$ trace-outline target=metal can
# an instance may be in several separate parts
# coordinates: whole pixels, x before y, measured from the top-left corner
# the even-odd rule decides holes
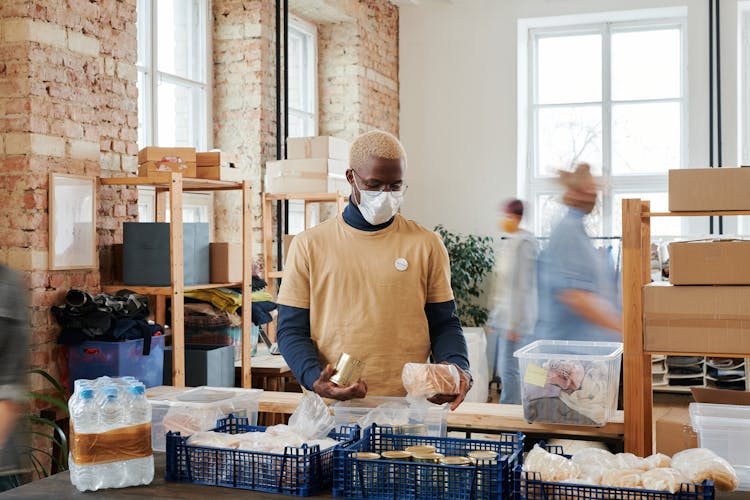
[[[440,462],[440,460],[444,458],[444,455],[436,452],[432,452],[430,453],[411,453],[412,461],[419,463],[432,463],[436,464]]]
[[[351,458],[356,459],[351,462],[351,477],[354,488],[359,490],[359,494],[365,497],[371,495],[373,491],[377,486],[379,482],[378,477],[379,473],[379,469],[374,462],[377,462],[380,458],[380,454],[372,452],[356,452],[351,454]]]
[[[410,461],[412,456],[409,452],[403,451],[393,450],[395,451],[388,451],[382,452],[382,458],[387,460],[404,461]]]
[[[365,365],[363,362],[352,357],[346,353],[341,353],[334,367],[335,373],[329,380],[340,387],[346,387],[357,382],[360,378]]]
[[[354,452],[356,453],[352,453],[351,457],[356,459],[365,460],[378,460],[382,457],[379,453],[369,452]]]
[[[411,454],[417,454],[436,453],[436,447],[431,445],[416,445],[407,447],[403,450]]]
[[[478,497],[486,498],[492,495],[492,484],[491,477],[497,472],[492,470],[497,463],[498,453],[490,450],[475,450],[467,453],[468,457],[473,464],[477,466],[476,473],[476,477],[477,493]]]
[[[468,466],[472,465],[471,461],[468,457],[458,456],[447,456],[440,459],[439,463],[445,465],[455,465]]]
[[[468,458],[473,462],[479,464],[493,463],[497,461],[498,453],[490,450],[476,450],[468,452]]]

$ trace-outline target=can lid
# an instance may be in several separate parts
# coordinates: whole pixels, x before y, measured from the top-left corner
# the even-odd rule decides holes
[[[466,457],[460,456],[447,456],[440,459],[440,464],[451,465],[470,465],[471,463],[470,459]]]
[[[404,451],[413,454],[419,454],[432,453],[436,452],[436,447],[431,445],[416,445],[407,447]]]
[[[405,451],[393,450],[395,451],[386,451],[381,454],[383,458],[388,459],[409,459],[411,456],[411,454]]]
[[[419,461],[424,460],[437,461],[444,458],[444,455],[436,452],[432,452],[430,453],[412,453],[413,459]]]
[[[380,454],[376,453],[368,452],[358,452],[351,454],[352,458],[364,460],[376,460],[380,459]]]
[[[489,460],[496,459],[499,453],[489,450],[476,450],[468,452],[468,457],[473,458],[479,460]]]

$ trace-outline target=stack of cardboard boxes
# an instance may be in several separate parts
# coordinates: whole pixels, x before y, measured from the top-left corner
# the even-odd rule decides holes
[[[266,167],[265,192],[271,194],[338,193],[348,195],[350,191],[350,186],[346,180],[345,173],[348,168],[349,144],[346,140],[328,136],[289,138],[287,142],[287,160],[267,162]]]
[[[222,151],[212,151],[208,152],[196,152],[197,177],[203,179],[239,182],[244,181],[244,176],[241,169],[235,168],[234,163],[222,163]]]
[[[140,150],[138,155],[139,167],[139,176],[146,177],[153,176],[161,172],[178,172],[182,173],[184,177],[196,177],[197,173],[196,166],[196,152],[195,148],[170,148],[150,146]]]

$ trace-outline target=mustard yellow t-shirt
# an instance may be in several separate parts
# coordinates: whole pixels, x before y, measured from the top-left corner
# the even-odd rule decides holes
[[[368,395],[400,396],[405,394],[401,380],[402,366],[408,362],[426,362],[430,353],[430,339],[424,305],[453,300],[448,254],[439,236],[416,223],[397,215],[387,228],[372,232],[362,231],[349,226],[340,215],[300,234],[293,239],[288,254],[278,300],[278,304],[309,309],[311,337],[322,364],[335,363],[340,353],[345,352],[365,363],[363,379],[368,383]]]

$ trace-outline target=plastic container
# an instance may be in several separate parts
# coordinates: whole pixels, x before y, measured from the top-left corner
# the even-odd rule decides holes
[[[183,436],[188,436],[187,427],[196,428],[195,430],[206,431],[215,427],[217,420],[232,414],[238,417],[247,418],[249,426],[257,424],[258,402],[262,390],[258,389],[221,388],[211,387],[199,387],[188,391],[172,393],[149,399],[152,409],[152,446],[154,450],[165,451],[165,436],[167,431],[180,429]],[[169,420],[165,428],[164,420],[168,415],[176,425],[170,428]]]
[[[186,437],[171,432],[166,435],[166,481],[190,483],[269,492],[297,496],[312,496],[331,484],[334,452],[334,447],[321,451],[318,445],[286,448],[284,454],[279,454],[189,445]],[[242,432],[258,431],[263,432],[267,428],[248,425],[248,420],[231,416],[218,422],[215,431],[236,434]],[[341,446],[351,446],[359,437],[359,428],[342,428],[337,432],[331,432],[328,436],[341,442]]]
[[[517,464],[521,463],[524,437],[521,433],[500,435],[498,440],[487,441],[464,439],[400,435],[392,433],[392,428],[375,426],[365,429],[363,438],[348,448],[336,448],[334,462],[333,496],[354,499],[399,499],[406,498],[416,500],[489,500],[513,498],[513,472]],[[436,447],[437,453],[447,456],[467,457],[468,452],[482,450],[496,453],[498,457],[472,465],[449,465],[433,463],[381,459],[373,460],[358,458],[357,453],[382,453],[418,445],[430,445]]]
[[[689,408],[693,428],[697,434],[699,447],[707,448],[726,460],[733,465],[740,481],[738,489],[744,491],[750,491],[750,406],[745,406],[724,404],[690,403]]]
[[[102,376],[118,377],[127,376],[132,376],[144,383],[146,387],[162,386],[164,354],[164,335],[156,335],[151,338],[150,354],[143,356],[143,339],[128,340],[120,342],[86,341],[79,345],[69,346],[68,355],[68,363],[71,388],[77,379],[95,379]]]
[[[538,472],[524,471],[521,463],[515,466],[514,484],[515,492],[514,500],[565,499],[569,500],[608,499],[649,500],[712,500],[715,496],[715,489],[712,481],[705,481],[700,484],[693,484],[683,483],[679,492],[674,493],[636,488],[622,488],[586,485],[569,482],[563,483],[543,481]],[[551,453],[567,456],[561,446],[546,445],[540,441],[541,446]]]
[[[368,398],[337,402],[331,405],[337,427],[345,425],[358,424],[361,428],[369,427],[373,422],[383,426],[391,426],[399,433],[445,437],[447,428],[447,416],[449,409],[447,404],[437,405],[427,402],[422,402],[418,404],[410,404],[406,398],[398,397],[373,396]],[[378,407],[382,410],[376,413],[372,411]]]
[[[513,355],[519,359],[519,367],[522,380],[522,400],[525,419],[529,422],[551,423],[573,425],[602,426],[615,416],[617,407],[623,343],[604,342],[538,340],[518,350]]]

